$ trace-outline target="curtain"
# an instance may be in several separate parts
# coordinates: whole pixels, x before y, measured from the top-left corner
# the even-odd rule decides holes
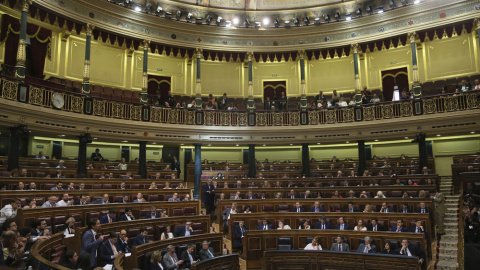
[[[405,90],[408,92],[409,88],[408,77],[408,71],[406,67],[397,69],[382,71],[382,83],[383,93],[384,99],[381,101],[392,101],[393,97],[394,86],[397,85],[400,93]]]
[[[148,95],[155,95],[155,97],[158,93],[160,94],[162,98],[167,96],[168,92],[171,88],[171,77],[148,75]]]
[[[33,74],[30,74],[37,78],[43,79],[43,74],[46,56],[49,52],[49,48],[51,43],[51,38],[52,34],[51,30],[46,29],[34,24],[27,23],[27,35],[30,39],[30,45],[32,56],[32,63],[30,63],[33,68]],[[16,64],[16,57],[18,48],[20,29],[20,20],[6,14],[2,15],[0,42],[5,42],[5,64],[15,66]]]
[[[263,82],[264,96],[264,100],[268,97],[272,100],[276,100],[281,94],[281,92],[284,92],[286,97],[286,81],[265,81]]]

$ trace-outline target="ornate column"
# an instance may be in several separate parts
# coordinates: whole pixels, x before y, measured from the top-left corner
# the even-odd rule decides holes
[[[10,171],[19,168],[20,146],[20,142],[21,136],[22,136],[29,133],[28,129],[26,125],[19,125],[17,126],[11,127],[9,128],[11,133],[10,136],[9,144],[8,157],[7,163],[8,165],[7,170]]]
[[[201,81],[201,59],[203,56],[203,51],[201,48],[197,48],[196,51],[197,63],[196,82],[196,105],[197,109],[201,109],[202,105],[201,92],[202,92]]]
[[[199,195],[200,185],[201,176],[202,172],[201,148],[202,144],[200,143],[196,143],[194,144],[195,148],[195,157],[194,176],[194,194],[193,194],[195,199],[198,199]]]
[[[362,176],[366,168],[366,159],[365,144],[365,140],[357,140],[358,146],[358,155],[359,159],[358,170],[358,176]]]
[[[418,66],[417,60],[416,43],[416,32],[411,32],[413,33],[408,33],[408,36],[410,40],[412,53],[412,64],[413,84],[413,88],[414,98],[416,99],[420,99],[422,95],[421,91]]]
[[[139,141],[139,165],[138,174],[141,175],[142,179],[147,179],[147,172],[146,153],[146,146],[147,142],[145,141]]]
[[[25,77],[25,73],[26,51],[26,37],[27,21],[29,9],[29,5],[33,3],[33,0],[23,0],[22,6],[21,19],[20,33],[19,40],[15,70],[15,78],[19,80],[23,81]]]
[[[143,43],[144,56],[143,59],[143,67],[142,84],[141,101],[142,106],[146,106],[148,102],[148,92],[147,94],[148,86],[148,53],[150,41],[148,40],[144,40]]]
[[[256,108],[255,107],[253,95],[253,61],[252,63],[253,56],[253,52],[247,52],[248,62],[248,97],[247,108],[249,111],[250,112],[254,112]]]
[[[255,144],[249,144],[248,163],[249,167],[248,172],[248,178],[250,178],[252,179],[256,177],[256,163],[255,148]]]
[[[358,42],[357,44],[353,44],[352,47],[354,60],[354,64],[355,84],[355,101],[357,106],[360,106],[362,103],[361,87],[359,75],[359,67],[358,48],[359,47]]]
[[[82,134],[78,137],[79,139],[78,159],[77,168],[77,174],[83,174],[86,178],[87,171],[86,167],[87,159],[87,144],[92,142],[92,139],[90,134],[86,133],[87,134]]]
[[[90,77],[90,58],[91,44],[91,40],[92,32],[95,26],[91,25],[92,24],[87,24],[86,27],[86,39],[85,56],[84,67],[83,82],[82,95],[89,97],[90,95],[90,85],[89,81]]]
[[[310,177],[310,167],[309,148],[309,143],[302,143],[302,174],[306,176],[306,177]]]
[[[477,29],[477,37],[480,45],[480,18],[475,18],[474,21],[474,25],[476,25]]]
[[[298,52],[300,60],[300,65],[301,85],[301,92],[300,107],[302,111],[306,111],[307,109],[306,87],[305,74],[305,61],[304,59],[305,55],[305,51],[303,50],[299,50]]]

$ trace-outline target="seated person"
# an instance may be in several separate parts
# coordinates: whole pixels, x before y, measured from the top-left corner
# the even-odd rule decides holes
[[[338,235],[336,241],[337,239],[336,243],[333,243],[330,250],[333,251],[342,252],[346,251],[350,251],[349,246],[348,244],[343,242],[343,238],[344,239],[342,235]]]
[[[284,221],[283,220],[279,220],[278,222],[278,226],[277,230],[288,230],[292,228],[288,225],[284,224]]]
[[[315,229],[320,229],[324,230],[327,229],[331,229],[331,225],[330,222],[328,222],[325,216],[322,216],[319,220],[319,222],[317,222]]]
[[[215,252],[212,247],[209,247],[209,242],[205,240],[205,241],[202,242],[202,248],[199,252],[200,261],[201,260],[205,260],[216,257],[215,256]]]
[[[145,215],[145,219],[149,219],[160,218],[160,216],[161,215],[157,214],[156,210],[156,206],[151,206],[150,211],[150,212]]]
[[[176,237],[189,236],[194,234],[192,226],[192,221],[186,221],[184,226],[179,227],[176,231],[175,229],[174,236]]]
[[[471,88],[470,84],[467,83],[466,80],[462,80],[460,84],[458,86],[457,84],[456,90],[463,92],[465,92],[471,90]]]
[[[126,208],[125,211],[125,213],[121,215],[119,219],[120,221],[135,220],[135,218],[132,213],[132,209],[130,208]]]
[[[303,249],[306,250],[322,250],[322,248],[319,242],[319,237],[317,236],[315,237],[314,237],[311,243],[307,244],[307,246]]]
[[[97,148],[94,153],[91,154],[91,160],[96,161],[103,161],[104,159],[100,152],[101,151]]]
[[[128,242],[127,231],[123,229],[120,231],[118,239],[116,243],[117,250],[122,253],[130,253],[131,250],[129,245]]]
[[[358,253],[376,253],[375,248],[376,250],[376,246],[373,244],[371,243],[373,242],[371,237],[367,236],[364,239],[364,243],[360,244],[357,250]]]
[[[384,231],[384,227],[383,225],[378,223],[378,219],[375,217],[371,219],[371,223],[367,225],[367,230],[370,231]]]
[[[108,214],[100,218],[100,224],[103,224],[116,222],[116,217],[115,219],[116,214],[116,210],[112,208],[113,209],[109,209]]]
[[[149,270],[163,270],[167,269],[166,266],[162,260],[162,252],[159,250],[157,250],[153,252],[150,260],[150,265],[148,269]]]
[[[407,232],[407,228],[404,227],[403,219],[398,219],[397,222],[397,226],[392,226],[391,230],[389,231],[394,232]]]
[[[344,222],[344,217],[339,217],[338,220],[338,222],[335,228],[335,229],[342,230],[349,230],[349,224]]]
[[[409,256],[416,257],[419,259],[419,264],[423,264],[424,261],[426,256],[424,252],[421,251],[418,247],[409,245],[408,239],[403,239],[401,243],[401,248],[397,249],[396,252],[399,255]]]
[[[100,245],[99,250],[99,254],[101,261],[101,266],[105,266],[105,265],[109,264],[113,265],[114,260],[118,257],[120,253],[119,253],[118,249],[115,245],[118,239],[118,237],[116,233],[115,232],[111,232],[107,241],[103,242],[104,243]]]
[[[423,223],[421,220],[417,220],[415,223],[416,226],[411,228],[410,231],[410,232],[419,233],[424,233],[425,231],[423,224]]]
[[[242,241],[243,236],[244,238],[245,233],[248,229],[246,225],[245,227],[244,220],[240,220],[238,225],[235,225],[233,237],[234,235],[233,244],[233,248],[240,248],[243,246]]]
[[[363,224],[363,219],[359,218],[361,219],[358,219],[357,224],[358,225],[354,227],[354,230],[357,231],[366,231],[367,229]]]
[[[315,202],[311,209],[311,212],[324,212],[324,209],[321,205],[320,207],[320,203],[318,201],[316,202]]]
[[[267,217],[264,217],[262,222],[263,223],[258,226],[258,230],[270,230],[272,229],[272,225],[268,223],[270,222],[269,221]]]
[[[294,210],[291,211],[293,212],[305,212],[305,211],[303,207],[299,202],[296,202],[295,205]]]
[[[309,226],[308,220],[304,219],[301,219],[300,222],[300,224],[298,229],[310,229],[310,224]]]
[[[180,260],[184,262],[183,265],[184,268],[182,269],[190,269],[192,265],[194,265],[200,260],[196,258],[194,251],[195,247],[195,244],[191,243],[189,243],[186,250],[184,250],[180,256]]]
[[[148,234],[148,231],[146,227],[142,227],[144,228],[141,228],[140,232],[135,238],[132,247],[133,247],[147,243],[147,239],[146,238]]]
[[[389,242],[386,242],[384,248],[381,253],[384,254],[394,255],[398,255],[396,251],[396,250],[391,249],[390,244]]]

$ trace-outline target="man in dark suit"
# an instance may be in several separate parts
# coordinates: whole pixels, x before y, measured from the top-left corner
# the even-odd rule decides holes
[[[97,148],[94,153],[91,154],[91,160],[96,161],[102,161],[104,159],[102,155],[100,154],[100,150]]]
[[[207,241],[203,241],[202,244],[202,248],[199,252],[199,256],[201,261],[216,257],[215,256],[215,252],[212,247],[209,247],[209,242]]]
[[[425,253],[421,251],[418,247],[409,245],[408,239],[403,239],[401,244],[401,248],[397,249],[397,254],[405,256],[417,257],[419,260],[419,264],[423,264],[423,263],[425,260]]]
[[[233,236],[234,236],[233,243],[233,247],[239,249],[243,247],[242,242],[242,238],[244,237],[245,233],[248,229],[246,225],[245,227],[244,220],[240,220],[238,225],[235,226]]]
[[[303,207],[300,203],[301,202],[296,202],[295,205],[294,210],[293,208],[292,212],[305,212],[304,208]]]
[[[271,98],[267,96],[264,102],[264,110],[266,111],[270,111],[272,107],[273,105],[274,107],[274,102],[273,102],[269,99]]]
[[[279,98],[278,99],[279,107],[278,105],[280,111],[281,110],[286,110],[287,108],[287,96],[286,98],[285,93],[286,92],[282,91]]]
[[[417,213],[430,213],[429,209],[427,208],[425,203],[423,202],[421,202],[420,205],[420,207],[417,211]]]
[[[111,232],[107,241],[100,245],[99,251],[99,255],[101,259],[101,265],[102,267],[108,264],[114,265],[113,264],[114,260],[118,257],[119,253],[118,249],[115,245],[118,239],[118,237],[116,233],[115,232]]]
[[[181,165],[179,161],[176,156],[173,156],[173,159],[171,163],[171,170],[176,171],[177,173],[177,178],[181,177],[180,176],[181,170]]]
[[[346,208],[345,212],[358,212],[358,208],[357,210],[354,206],[354,203],[350,201],[348,203],[347,210]]]
[[[262,222],[263,223],[258,226],[258,230],[272,230],[272,226],[273,225],[269,224],[269,221],[267,217],[264,217]]]
[[[407,232],[407,229],[403,226],[404,222],[403,224],[403,219],[398,219],[397,222],[397,226],[392,226],[391,230],[389,231],[394,232]]]
[[[344,239],[342,235],[339,235],[338,234],[336,243],[333,243],[330,250],[333,251],[343,252],[344,251],[350,251],[349,246],[349,245],[343,242],[343,238]]]
[[[116,210],[112,208],[112,209],[109,210],[108,214],[102,217],[101,216],[100,223],[103,224],[116,222],[116,217],[115,219],[116,214]]]
[[[184,226],[181,226],[173,233],[175,237],[189,236],[194,234],[193,231],[192,225],[192,221],[186,221]]]
[[[136,220],[135,219],[134,215],[133,217],[132,209],[129,207],[125,209],[125,213],[121,215],[120,216],[119,220],[122,221]]]
[[[339,230],[349,230],[350,228],[349,229],[349,224],[347,223],[345,223],[344,217],[339,217],[338,222],[335,228]]]
[[[256,197],[254,196],[252,191],[248,191],[246,198],[247,199],[256,199]]]
[[[195,250],[195,244],[191,243],[187,245],[187,249],[183,251],[181,255],[180,256],[180,260],[184,261],[183,266],[184,268],[182,269],[190,269],[192,265],[194,265],[201,260],[196,260],[195,257],[194,248]]]
[[[217,102],[218,108],[220,110],[226,110],[228,106],[229,100],[226,93],[224,93],[222,97],[219,98]]]
[[[415,224],[416,226],[411,228],[410,231],[410,232],[417,233],[424,233],[425,231],[423,224],[424,223],[420,220],[417,220]]]
[[[410,213],[409,208],[409,206],[407,202],[405,202],[402,204],[402,208],[399,212],[403,213],[405,214]]]
[[[314,206],[312,206],[311,211],[312,212],[324,212],[324,209],[321,205],[320,207],[320,203],[318,201],[314,203]]]
[[[471,86],[470,84],[465,81],[467,80],[462,80],[460,84],[456,86],[456,90],[460,91],[461,92],[465,92],[471,90]]]
[[[222,217],[224,230],[226,232],[228,232],[228,222],[230,218],[231,214],[236,214],[237,212],[237,204],[233,202],[230,208],[227,207],[222,213]]]
[[[100,221],[96,218],[92,218],[88,223],[88,227],[82,236],[81,249],[80,255],[86,253],[90,253],[90,265],[93,270],[97,265],[97,250],[98,246],[103,240],[103,235],[99,236],[99,238],[95,241],[95,235],[100,228]]]
[[[372,217],[371,223],[367,225],[367,230],[370,231],[384,231],[384,227],[383,225],[378,223],[378,219],[375,217],[373,219]]]
[[[128,239],[126,230],[122,229],[117,240],[116,245],[117,250],[122,253],[130,253],[131,251],[131,250],[128,244]]]
[[[156,208],[157,207],[153,206],[150,208],[150,212],[145,215],[145,219],[149,219],[160,218],[160,215],[156,213]]]
[[[295,199],[296,197],[295,192],[292,188],[287,196],[287,198],[291,199]]]
[[[147,243],[147,239],[146,238],[148,234],[147,228],[146,227],[142,227],[144,228],[141,228],[140,232],[135,238],[132,247],[133,247]]]
[[[327,220],[325,216],[323,216],[318,220],[320,221],[316,223],[316,225],[315,229],[323,229],[321,230],[331,229],[331,225],[329,221],[328,223]]]
[[[376,253],[375,248],[376,250],[376,246],[373,244],[372,243],[372,238],[368,236],[367,235],[364,239],[365,243],[360,244],[357,250],[358,253]]]
[[[207,215],[211,215],[214,210],[215,193],[215,189],[212,182],[212,179],[208,179],[207,183],[203,184],[202,189],[203,194],[202,198],[202,202],[203,202],[206,208],[206,213]]]
[[[259,199],[269,199],[269,195],[265,193],[267,192],[263,191],[262,191],[260,196]]]
[[[176,270],[180,269],[180,266],[185,262],[181,260],[178,260],[178,258],[176,254],[175,246],[171,245],[168,245],[167,248],[167,253],[164,255],[163,260],[164,264],[166,265],[166,269],[171,270]]]

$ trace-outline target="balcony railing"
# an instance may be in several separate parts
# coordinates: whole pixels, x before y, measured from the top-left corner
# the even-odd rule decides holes
[[[79,94],[50,89],[34,85],[23,84],[17,81],[3,78],[1,82],[0,97],[6,99],[48,108],[52,108],[52,98],[54,93],[59,93],[64,96],[65,104],[60,110],[77,113],[89,114],[94,116],[129,120],[172,124],[218,126],[255,126],[264,127],[285,126],[318,125],[380,120],[409,117],[439,113],[444,113],[476,109],[480,108],[480,91],[473,91],[455,95],[445,95],[424,97],[419,100],[412,100],[371,104],[358,106],[302,111],[295,110],[277,111],[258,111],[254,112],[236,111],[225,111],[147,107],[141,105],[94,98],[87,98]]]

